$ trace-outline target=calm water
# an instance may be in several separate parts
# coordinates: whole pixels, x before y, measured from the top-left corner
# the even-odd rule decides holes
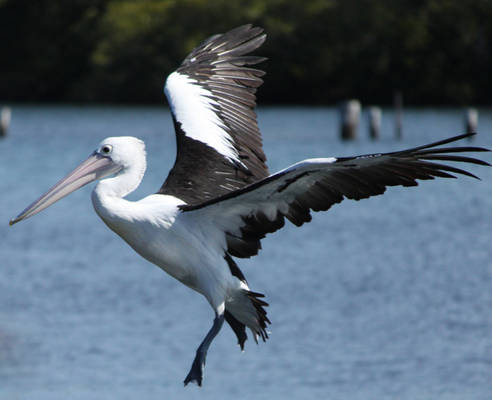
[[[171,121],[166,108],[14,107],[10,136],[0,142],[0,399],[212,399],[225,398],[252,399],[492,399],[492,168],[470,167],[483,181],[466,178],[426,183],[415,189],[390,189],[385,196],[357,202],[345,202],[301,228],[288,227],[265,240],[259,257],[239,262],[254,291],[265,292],[270,303],[271,339],[257,346],[249,339],[242,354],[231,331],[226,325],[210,349],[203,388],[183,387],[182,382],[193,358],[195,349],[212,323],[213,312],[203,298],[175,281],[137,255],[97,219],[90,202],[90,186],[83,189],[32,218],[9,229],[7,221],[91,153],[102,138],[115,135],[134,135],[146,140],[150,165],[141,187],[130,197],[135,199],[157,191],[174,160],[175,146]],[[462,110],[406,110],[403,141],[395,142],[391,137],[391,112],[384,110],[384,137],[375,144],[364,138],[346,145],[336,139],[338,118],[335,109],[262,108],[259,117],[271,169],[279,169],[304,158],[386,151],[425,143],[462,132]],[[492,148],[492,112],[480,109],[480,135],[473,143]],[[482,156],[492,163],[491,154]]]

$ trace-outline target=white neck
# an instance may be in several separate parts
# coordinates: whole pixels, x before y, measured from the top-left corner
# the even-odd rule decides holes
[[[92,199],[93,205],[98,215],[106,221],[108,218],[118,216],[120,213],[119,207],[125,203],[125,208],[129,202],[123,199],[127,195],[135,190],[139,185],[144,175],[146,167],[146,162],[144,157],[142,160],[128,167],[126,167],[113,177],[107,178],[99,181],[92,193]]]

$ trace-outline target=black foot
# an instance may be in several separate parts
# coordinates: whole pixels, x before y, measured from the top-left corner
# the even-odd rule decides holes
[[[212,327],[196,351],[196,355],[190,370],[187,376],[184,381],[185,386],[190,382],[196,382],[198,386],[202,386],[203,374],[205,364],[207,352],[210,344],[213,340],[220,330],[224,320],[224,313],[220,314],[216,313],[216,317]]]
[[[191,368],[187,376],[184,381],[184,385],[186,386],[187,384],[191,382],[195,382],[198,386],[202,387],[203,373],[205,363],[201,360],[201,356],[200,358],[198,354],[197,355],[194,360]]]

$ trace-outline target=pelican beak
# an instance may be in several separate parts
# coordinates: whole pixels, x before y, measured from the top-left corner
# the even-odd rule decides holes
[[[94,181],[113,174],[121,170],[121,167],[112,161],[109,157],[103,156],[98,153],[94,152],[91,156],[76,168],[30,205],[16,217],[9,222],[9,226],[36,214],[48,207],[52,204],[87,184]]]

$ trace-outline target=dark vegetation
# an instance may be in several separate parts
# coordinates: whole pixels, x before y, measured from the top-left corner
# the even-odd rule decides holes
[[[184,56],[200,41],[212,34],[222,32],[247,22],[265,27],[269,39],[258,53],[270,59],[261,66],[268,72],[266,83],[259,94],[262,103],[331,104],[347,98],[359,98],[365,103],[389,104],[396,90],[403,91],[406,104],[490,104],[492,60],[492,1],[485,0],[240,0],[70,0],[0,0],[0,40],[2,47],[0,89],[0,101],[102,102],[149,103],[163,102],[162,86],[166,75],[178,66]]]

